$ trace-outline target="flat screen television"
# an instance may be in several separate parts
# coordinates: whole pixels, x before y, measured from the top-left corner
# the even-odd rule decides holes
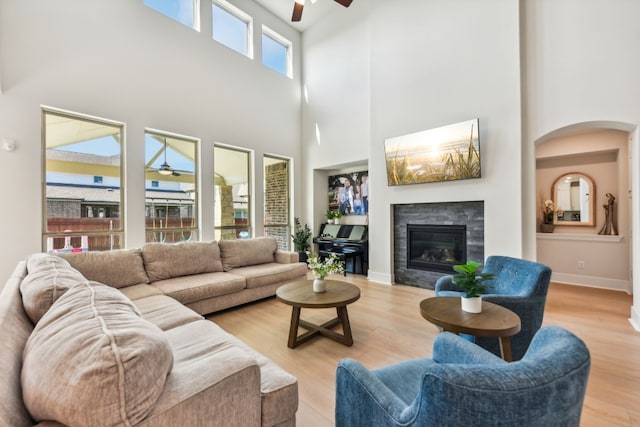
[[[481,174],[480,148],[478,127],[479,118],[397,137],[385,139],[385,155],[388,186],[392,186],[480,178]]]

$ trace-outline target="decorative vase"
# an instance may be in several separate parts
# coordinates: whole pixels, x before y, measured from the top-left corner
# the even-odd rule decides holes
[[[327,218],[327,224],[332,224],[334,223],[334,219],[329,218],[328,220]]]
[[[469,298],[465,297],[461,297],[461,307],[463,311],[470,313],[481,313],[482,309],[482,299],[479,295],[478,297],[473,297]]]
[[[313,291],[317,293],[321,293],[326,291],[326,282],[324,278],[315,278],[313,282]]]
[[[541,223],[540,226],[540,231],[544,233],[553,233],[554,229],[554,224],[550,223]]]

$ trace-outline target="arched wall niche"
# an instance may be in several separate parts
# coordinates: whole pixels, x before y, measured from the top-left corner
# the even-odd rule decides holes
[[[632,266],[640,263],[640,237],[637,232],[632,234],[631,229],[640,230],[640,200],[631,199],[632,189],[637,195],[640,190],[640,127],[636,124],[614,121],[591,121],[572,124],[551,131],[535,140],[536,176],[536,206],[540,204],[540,194],[550,188],[541,175],[559,176],[563,166],[568,170],[582,170],[593,176],[592,168],[602,168],[615,177],[612,181],[603,180],[600,173],[595,178],[598,193],[596,202],[597,222],[593,228],[581,227],[561,227],[548,234],[537,233],[536,248],[538,261],[549,264],[554,272],[552,280],[566,283],[607,288],[633,293],[634,297],[630,321],[640,331],[640,275],[632,273]],[[598,234],[605,216],[603,206],[606,202],[606,193],[613,193],[616,198],[617,218],[619,227],[617,236],[604,236]],[[584,142],[580,150],[568,152],[559,148],[562,144],[577,145],[576,141]],[[607,141],[598,147],[598,139]],[[611,268],[607,269],[608,262]]]

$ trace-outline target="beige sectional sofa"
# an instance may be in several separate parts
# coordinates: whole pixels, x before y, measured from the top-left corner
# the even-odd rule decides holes
[[[297,262],[297,253],[277,250],[274,238],[256,238],[247,240],[169,244],[148,244],[140,249],[58,255],[36,254],[19,263],[0,295],[0,424],[11,426],[104,426],[108,425],[173,426],[294,426],[298,402],[297,380],[264,356],[200,315],[273,295],[279,285],[306,277],[306,264]]]

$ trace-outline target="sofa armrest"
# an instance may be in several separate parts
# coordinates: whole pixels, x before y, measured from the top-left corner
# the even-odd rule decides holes
[[[492,353],[469,341],[449,332],[444,332],[437,335],[433,347],[433,360],[441,364],[476,364],[487,365],[506,364],[506,362]]]
[[[299,256],[297,252],[280,250],[275,250],[275,262],[277,263],[286,264],[295,263],[299,262]]]
[[[207,351],[205,355],[194,351],[190,358],[175,361],[173,369],[167,377],[164,389],[151,413],[138,425],[146,426],[211,425],[212,420],[217,420],[226,426],[261,426],[261,397],[260,370],[256,361],[239,348],[230,347],[216,352]]]

